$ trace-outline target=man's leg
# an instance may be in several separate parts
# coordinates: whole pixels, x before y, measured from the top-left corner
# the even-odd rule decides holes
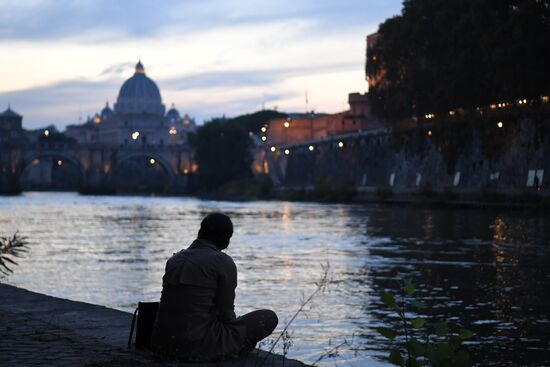
[[[257,310],[244,315],[237,319],[238,322],[245,325],[246,329],[248,344],[245,348],[245,352],[252,351],[255,347],[256,343],[270,335],[276,327],[278,323],[278,319],[274,311],[268,310]]]

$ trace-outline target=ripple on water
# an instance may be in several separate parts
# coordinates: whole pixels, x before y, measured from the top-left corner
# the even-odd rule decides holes
[[[380,304],[379,296],[384,290],[397,291],[402,273],[411,276],[417,285],[419,297],[430,306],[429,315],[459,320],[477,333],[476,338],[468,343],[473,359],[479,365],[546,365],[550,360],[548,326],[550,273],[549,218],[514,212],[401,208],[397,207],[278,202],[245,202],[202,201],[186,198],[169,198],[81,196],[70,193],[26,193],[22,196],[3,198],[0,202],[0,233],[8,234],[18,230],[32,241],[31,253],[21,261],[9,281],[14,284],[48,294],[100,304],[131,312],[138,301],[159,299],[164,263],[169,256],[190,244],[204,215],[214,210],[224,211],[234,218],[235,232],[228,252],[235,260],[240,271],[236,307],[241,314],[257,308],[271,308],[277,311],[282,321],[289,320],[320,279],[323,264],[330,263],[330,281],[326,292],[314,300],[292,325],[294,343],[289,355],[312,363],[324,351],[345,339],[353,339],[355,351],[344,348],[338,361],[345,360],[356,366],[389,366],[383,359],[389,346],[374,330],[378,326],[395,323],[395,315]],[[335,360],[320,363],[331,367]]]

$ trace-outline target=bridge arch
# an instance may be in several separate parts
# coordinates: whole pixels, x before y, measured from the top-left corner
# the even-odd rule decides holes
[[[78,168],[80,174],[80,178],[83,179],[85,178],[85,170],[78,157],[66,153],[55,151],[36,151],[24,156],[20,163],[18,167],[18,171],[20,174],[27,168],[31,166],[34,162],[39,161],[43,159],[59,159],[64,162],[68,162]]]
[[[137,159],[141,159],[148,160],[153,159],[155,160],[154,164],[158,164],[168,176],[172,179],[174,178],[175,174],[174,170],[171,168],[169,163],[160,154],[156,153],[138,152],[129,154],[125,154],[120,156],[113,157],[116,158],[111,160],[117,162],[113,164],[109,172],[109,175],[112,175],[122,164],[131,160]]]

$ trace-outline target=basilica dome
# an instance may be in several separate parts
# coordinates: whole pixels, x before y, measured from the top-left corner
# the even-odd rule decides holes
[[[123,83],[118,95],[117,101],[114,106],[116,114],[141,114],[145,113],[154,115],[163,116],[165,111],[165,107],[162,103],[159,89],[154,81],[146,76],[142,63],[139,61],[136,65],[134,75]]]

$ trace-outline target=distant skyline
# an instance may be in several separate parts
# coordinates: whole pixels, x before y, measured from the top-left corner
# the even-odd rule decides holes
[[[230,1],[212,0],[197,2],[167,0],[159,3],[148,1],[67,0],[24,0],[17,2],[0,0],[0,111],[6,110],[8,104],[24,117],[23,128],[32,129],[54,124],[61,130],[102,109],[106,101],[114,105],[121,84],[133,74],[136,62],[141,58],[147,73],[159,86],[163,102],[168,109],[173,102],[179,111],[194,116],[199,124],[212,117],[248,113],[264,108],[296,112],[305,111],[305,95],[307,90],[310,109],[322,112],[337,112],[347,108],[347,93],[367,90],[364,72],[365,54],[365,37],[375,31],[382,21],[400,13],[402,0],[327,1]]]

